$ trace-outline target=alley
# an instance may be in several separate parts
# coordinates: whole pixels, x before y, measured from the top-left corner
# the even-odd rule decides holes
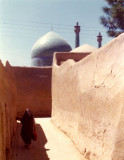
[[[38,137],[37,141],[32,141],[32,143],[29,149],[24,148],[24,144],[20,136],[21,125],[18,121],[17,126],[17,130],[14,138],[12,147],[11,152],[11,160],[84,160],[80,154],[74,146],[70,139],[63,133],[53,125],[50,118],[37,118],[35,119],[36,123],[36,129],[38,136]]]

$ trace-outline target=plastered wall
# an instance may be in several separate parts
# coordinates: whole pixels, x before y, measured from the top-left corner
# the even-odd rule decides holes
[[[16,107],[15,103],[16,99],[16,89],[15,85],[14,76],[12,69],[8,62],[7,61],[5,68],[3,65],[0,60],[0,160],[9,160],[9,152],[12,139],[13,136],[16,128]]]
[[[77,53],[73,52],[75,53],[71,52],[56,52],[55,55],[56,59],[55,57],[54,62],[55,63],[59,66],[63,63],[69,59],[71,59],[75,61],[76,62],[80,61],[82,59],[88,55],[92,53],[91,52]]]
[[[124,87],[124,33],[111,42],[84,58],[78,62],[76,62],[72,59],[65,61],[62,65],[58,66],[57,57],[55,53],[54,55],[52,75],[52,119],[53,123],[66,133],[72,140],[77,148],[82,154],[86,158],[89,160],[124,160],[124,154],[123,150],[124,146]]]
[[[51,72],[52,68],[51,67],[41,68],[15,67],[11,67],[7,61],[5,68],[1,62],[0,63],[0,160],[9,160],[9,153],[13,137],[16,127],[16,119],[21,118],[21,117],[24,113],[26,108],[30,108],[36,118],[38,116],[40,117],[44,117],[51,116]]]
[[[17,91],[17,104],[16,102],[17,108],[17,117],[19,117],[19,118],[23,115],[26,108],[29,108],[33,113],[35,117],[40,116],[40,117],[44,117],[51,116],[51,76],[51,72],[52,68],[50,67],[39,68],[31,67],[12,67],[14,72],[15,76]]]

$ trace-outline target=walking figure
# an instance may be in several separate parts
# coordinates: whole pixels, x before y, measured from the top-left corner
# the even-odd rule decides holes
[[[21,136],[25,144],[25,147],[29,149],[29,147],[31,143],[32,137],[33,139],[33,134],[35,130],[35,122],[34,117],[29,109],[26,109],[24,114],[21,119],[22,128],[21,129]]]

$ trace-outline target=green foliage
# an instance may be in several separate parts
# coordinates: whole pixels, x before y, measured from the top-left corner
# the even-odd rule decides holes
[[[101,24],[106,28],[107,28],[107,34],[111,37],[115,37],[124,32],[124,0],[105,0],[108,4],[108,6],[104,6],[103,8],[103,12],[107,15],[105,16],[101,16],[100,19]]]

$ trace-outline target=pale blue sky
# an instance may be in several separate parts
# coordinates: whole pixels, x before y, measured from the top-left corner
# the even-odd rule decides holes
[[[106,4],[104,0],[0,0],[0,60],[1,58],[4,64],[7,59],[11,65],[18,66],[30,66],[31,62],[31,49],[34,43],[42,36],[51,30],[51,26],[53,27],[53,31],[57,33],[67,41],[73,49],[75,46],[75,39],[74,26],[78,20],[81,27],[80,38],[80,45],[87,44],[97,47],[98,43],[96,37],[100,31],[103,36],[102,46],[109,42],[113,38],[109,38],[106,33],[106,29],[101,25],[99,21],[99,17],[103,15],[102,7]]]

